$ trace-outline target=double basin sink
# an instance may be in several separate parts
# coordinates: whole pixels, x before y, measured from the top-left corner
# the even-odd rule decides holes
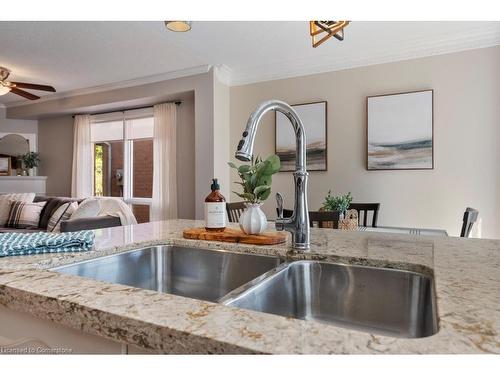
[[[154,246],[130,251],[54,268],[54,271],[112,283],[120,284],[224,304],[230,306],[305,320],[310,320],[363,331],[397,337],[414,338],[430,336],[438,331],[433,278],[423,274],[400,270],[304,260],[287,262],[278,257],[174,246]]]

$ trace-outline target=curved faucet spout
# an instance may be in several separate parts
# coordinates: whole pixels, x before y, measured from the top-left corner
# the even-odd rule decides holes
[[[306,168],[306,137],[303,124],[295,110],[285,102],[277,100],[270,100],[260,104],[250,116],[237,148],[235,155],[236,158],[243,161],[248,161],[252,160],[254,143],[257,129],[262,118],[266,113],[272,110],[278,111],[286,116],[292,125],[296,139],[296,166],[294,174],[295,190],[295,195],[294,212],[291,218],[278,217],[276,221],[276,230],[286,230],[292,233],[292,246],[296,249],[307,250],[309,247],[309,231],[310,233],[307,197],[307,184],[308,174]]]
[[[306,171],[306,138],[303,124],[295,110],[285,102],[277,100],[270,100],[262,103],[258,106],[250,116],[247,122],[246,128],[240,141],[235,157],[240,160],[244,161],[248,161],[252,158],[255,137],[258,126],[263,116],[268,112],[274,110],[283,114],[286,116],[292,125],[296,138],[296,170]]]

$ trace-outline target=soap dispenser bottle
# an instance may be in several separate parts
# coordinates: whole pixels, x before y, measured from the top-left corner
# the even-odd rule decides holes
[[[211,186],[211,193],[206,197],[205,202],[205,229],[208,231],[216,231],[214,232],[224,231],[226,224],[226,201],[224,196],[220,192],[220,186],[218,182],[217,178],[213,178]]]

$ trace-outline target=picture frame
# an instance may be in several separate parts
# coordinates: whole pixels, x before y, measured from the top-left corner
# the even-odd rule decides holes
[[[434,170],[434,93],[432,89],[369,96],[366,97],[366,169],[370,171],[379,170]]]
[[[307,146],[306,167],[309,172],[314,171],[327,171],[327,138],[327,126],[328,122],[327,113],[327,101],[319,101],[291,105],[297,113],[303,123],[305,129]],[[280,172],[286,172],[295,171],[295,165],[296,143],[294,131],[289,121],[284,114],[277,111],[275,113],[275,153],[280,157],[281,163],[281,167]]]
[[[0,176],[10,176],[11,174],[11,157],[9,156],[1,156],[0,159]]]

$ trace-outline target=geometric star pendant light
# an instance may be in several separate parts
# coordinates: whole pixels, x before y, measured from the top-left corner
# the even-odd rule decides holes
[[[341,42],[344,38],[344,28],[348,25],[350,21],[310,21],[310,34],[312,38],[312,46],[315,48],[320,45],[325,41],[333,36]]]

